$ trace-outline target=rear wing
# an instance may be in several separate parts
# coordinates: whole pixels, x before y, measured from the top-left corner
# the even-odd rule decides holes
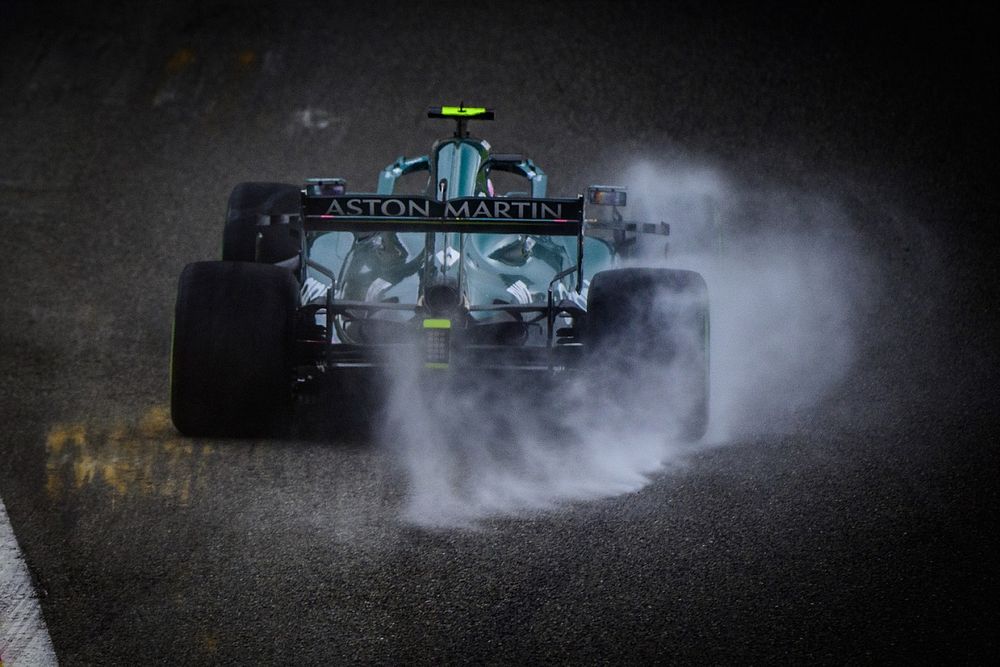
[[[312,195],[305,189],[302,195],[302,223],[305,231],[348,231],[449,232],[581,236],[584,218],[583,198],[489,198],[479,197],[459,198],[441,201],[425,197],[372,195],[364,194],[333,196]]]

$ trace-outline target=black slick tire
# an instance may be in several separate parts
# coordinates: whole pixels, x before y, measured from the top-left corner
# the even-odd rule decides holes
[[[666,408],[676,416],[678,437],[690,441],[701,439],[707,430],[709,402],[709,306],[707,286],[701,275],[693,271],[643,268],[629,268],[598,272],[590,282],[585,339],[589,364],[603,381],[615,385],[601,390],[607,392],[622,391],[624,397],[639,377],[661,377],[670,387],[653,387],[668,397]]]
[[[268,265],[243,262],[208,261],[188,264],[181,274],[175,311],[170,368],[171,417],[176,428],[186,436],[248,437],[280,435],[287,428],[291,412],[292,362],[295,314],[298,301],[297,281],[288,270]]]

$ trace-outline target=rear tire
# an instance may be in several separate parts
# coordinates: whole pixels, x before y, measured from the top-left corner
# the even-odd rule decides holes
[[[231,193],[228,204],[223,239],[222,260],[227,261],[257,261],[257,234],[262,233],[259,262],[274,263],[290,259],[300,251],[299,241],[293,238],[287,225],[275,224],[263,227],[258,226],[259,216],[297,215],[300,211],[301,193],[299,188],[289,184],[246,182],[237,185]]]
[[[629,390],[643,391],[644,377],[652,377],[657,388],[663,382],[664,407],[675,417],[678,437],[691,441],[700,439],[707,431],[709,396],[709,308],[707,287],[701,275],[691,271],[665,269],[632,268],[598,272],[589,286],[586,338],[589,360],[604,382],[613,384],[602,391],[622,392],[623,399]]]
[[[187,436],[264,436],[281,434],[288,426],[291,413],[292,363],[295,312],[298,302],[297,284],[293,275],[284,268],[254,263],[209,261],[186,265],[180,277],[175,313],[170,370],[171,418],[177,429]]]

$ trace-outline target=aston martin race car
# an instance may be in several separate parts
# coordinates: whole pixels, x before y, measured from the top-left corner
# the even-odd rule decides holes
[[[311,178],[302,186],[274,183],[241,183],[231,193],[223,231],[222,260],[187,264],[180,277],[175,312],[170,367],[171,418],[185,436],[237,436],[275,434],[287,428],[297,398],[333,385],[343,388],[401,366],[434,378],[477,377],[496,371],[627,384],[636,373],[662,369],[665,397],[671,378],[683,377],[683,401],[673,400],[682,437],[695,440],[705,434],[708,418],[708,296],[704,278],[689,270],[635,267],[639,237],[668,235],[669,224],[626,221],[621,213],[628,195],[622,186],[592,186],[575,198],[547,198],[545,172],[527,156],[495,153],[486,141],[470,136],[468,122],[494,119],[493,109],[463,106],[430,108],[428,117],[455,121],[455,135],[436,142],[428,155],[397,159],[381,172],[375,193],[351,192],[340,178]],[[416,176],[426,186],[417,194],[402,194],[400,185]],[[496,182],[514,183],[517,190],[499,193]]]

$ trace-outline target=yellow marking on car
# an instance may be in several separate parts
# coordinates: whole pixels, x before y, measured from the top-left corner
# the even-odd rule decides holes
[[[468,107],[446,106],[441,106],[441,114],[445,116],[454,116],[458,117],[465,116],[473,116],[485,113],[487,109],[483,107]]]
[[[450,352],[450,337],[451,321],[447,319],[440,319],[431,318],[423,320],[423,327],[425,331],[425,351],[425,368],[437,370],[447,369]]]

